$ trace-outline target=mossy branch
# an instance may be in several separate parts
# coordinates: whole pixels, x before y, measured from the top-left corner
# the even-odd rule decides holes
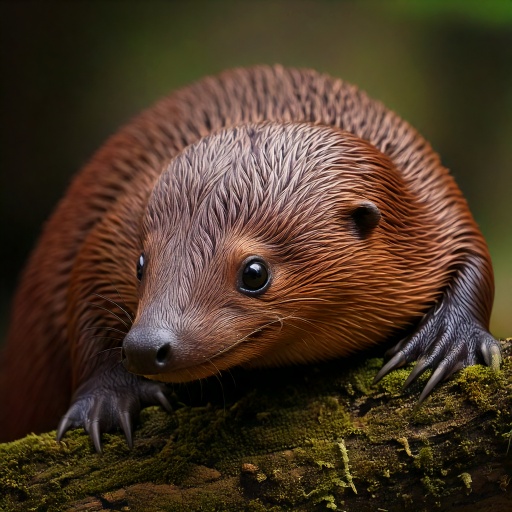
[[[59,445],[53,433],[30,437],[0,446],[0,510],[237,510],[320,510],[369,511],[434,510],[467,511],[512,509],[512,449],[507,453],[512,427],[512,352],[510,340],[502,342],[504,362],[500,373],[481,366],[465,369],[435,391],[423,405],[417,406],[418,392],[426,377],[411,390],[401,392],[409,369],[394,372],[373,388],[370,384],[382,361],[363,357],[313,367],[233,374],[236,386],[224,379],[219,397],[210,391],[218,385],[202,383],[203,400],[195,398],[194,385],[176,392],[188,405],[177,403],[175,413],[168,415],[154,407],[143,412],[133,451],[128,450],[120,434],[103,435],[105,455],[95,454],[87,437],[75,430]]]

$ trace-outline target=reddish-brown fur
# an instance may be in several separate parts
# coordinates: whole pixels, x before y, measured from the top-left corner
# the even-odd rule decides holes
[[[483,324],[488,323],[493,294],[492,271],[486,245],[456,184],[426,141],[408,124],[350,84],[312,71],[291,70],[276,66],[231,71],[180,90],[149,109],[113,136],[76,178],[47,224],[23,275],[14,303],[3,374],[2,438],[13,438],[29,431],[52,428],[66,410],[75,388],[93,373],[99,357],[119,359],[119,352],[97,353],[118,345],[132,323],[131,312],[137,311],[136,324],[160,318],[179,331],[192,366],[179,361],[173,374],[149,376],[173,382],[201,378],[238,364],[257,366],[302,362],[340,356],[384,339],[417,321],[439,299],[462,260],[472,256],[482,260],[481,301],[472,305]],[[174,233],[161,211],[162,204],[176,205],[190,193],[191,182],[179,190],[180,174],[185,177],[218,157],[218,148],[232,156],[232,162],[241,162],[246,144],[262,145],[262,140],[276,138],[274,146],[291,144],[290,154],[321,146],[321,151],[311,168],[325,176],[326,194],[307,195],[299,202],[293,194],[269,203],[264,198],[226,232],[218,230],[214,209],[222,206],[219,196],[202,223],[219,250],[213,251],[206,237],[196,252]],[[246,254],[261,254],[277,261],[273,285],[258,301],[227,289],[222,277],[233,273]],[[383,217],[369,240],[359,240],[350,230],[350,213],[364,199],[376,203]],[[143,245],[149,252],[147,275],[138,290],[134,267]],[[171,310],[166,282],[181,283],[179,275],[186,275]],[[221,269],[219,274],[197,272],[206,253],[209,268]],[[200,142],[210,133],[244,124],[240,134],[226,131]],[[253,142],[247,124],[267,121],[280,124],[253,125],[258,135]],[[294,162],[275,162],[280,169],[303,165],[299,157]],[[91,302],[116,314],[106,314],[98,326],[98,309]],[[324,245],[307,245],[310,230]],[[225,187],[235,198],[236,181]],[[344,194],[333,193],[332,184],[339,183]],[[287,246],[286,254],[272,249]],[[325,279],[318,287],[319,272]],[[243,200],[236,208],[244,211]]]

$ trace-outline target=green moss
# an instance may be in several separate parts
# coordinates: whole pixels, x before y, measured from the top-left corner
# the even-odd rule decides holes
[[[466,397],[481,409],[486,410],[495,410],[495,404],[491,398],[494,393],[505,386],[506,382],[501,371],[495,371],[488,367],[480,365],[475,365],[462,370],[458,376],[457,381]]]
[[[392,372],[385,376],[376,386],[379,392],[383,392],[393,396],[401,395],[404,392],[403,387],[406,380],[412,368],[408,367],[406,368],[402,368]]]
[[[403,496],[404,505],[414,502],[416,494],[398,485],[402,471],[407,471],[407,482],[422,482],[421,497],[426,492],[437,500],[468,483],[460,476],[472,470],[468,462],[483,456],[490,460],[506,450],[507,439],[503,437],[511,428],[511,411],[502,405],[510,398],[510,380],[480,369],[462,374],[456,380],[440,386],[422,406],[417,407],[417,389],[402,394],[401,388],[409,370],[394,372],[374,388],[370,384],[382,360],[370,359],[341,372],[337,364],[303,370],[285,378],[286,386],[280,388],[266,381],[229,402],[180,407],[171,416],[156,408],[143,410],[134,448],[131,452],[119,433],[103,436],[104,453],[101,457],[93,452],[89,441],[80,430],[70,432],[60,444],[55,442],[53,433],[35,436],[0,446],[0,510],[64,510],[79,502],[87,509],[96,499],[114,509],[201,510],[290,510],[315,507],[319,509],[366,510],[360,503],[369,504],[373,498],[384,508],[393,509],[382,500],[390,488],[395,496]],[[469,438],[457,433],[457,422],[472,424],[485,409],[485,430],[480,424]],[[356,508],[346,506],[355,499],[361,499]]]
[[[467,488],[468,492],[471,492],[471,489],[472,479],[470,474],[466,472],[459,474],[458,476],[462,481],[465,487]]]
[[[279,512],[283,510],[283,508],[277,505],[273,506],[264,505],[259,499],[249,501],[243,508],[248,512]]]
[[[418,454],[414,460],[414,465],[418,468],[423,470],[429,473],[432,473],[434,468],[434,454],[432,448],[428,446],[421,448]]]
[[[430,476],[426,476],[421,479],[421,481],[427,493],[433,496],[438,497],[442,496],[445,492],[445,483],[441,479],[429,477]]]
[[[350,468],[349,461],[348,451],[343,440],[337,443],[340,450],[343,463],[343,471],[345,479],[348,485],[352,490],[356,495],[357,493],[356,487],[353,482],[353,478],[350,472]]]
[[[403,445],[405,453],[410,457],[413,457],[408,440],[406,437],[401,437],[403,438],[397,438],[397,442],[398,442]]]
[[[337,508],[335,497],[332,495],[324,495],[316,502],[319,503],[325,502],[325,508],[332,510],[337,510],[338,506]]]
[[[354,396],[354,389],[358,394],[367,395],[372,395],[379,389],[372,385],[375,376],[381,367],[383,362],[382,359],[373,358],[362,362],[355,368],[350,368],[347,375],[348,378],[343,380],[343,388],[348,396]]]
[[[411,418],[416,425],[423,425],[425,426],[437,424],[451,420],[459,407],[460,407],[460,397],[457,397],[449,393],[445,393],[441,400],[437,395],[421,404],[416,404],[412,411]]]

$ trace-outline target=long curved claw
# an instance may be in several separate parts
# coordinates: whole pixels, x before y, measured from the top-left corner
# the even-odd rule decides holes
[[[59,442],[61,441],[65,433],[70,429],[73,424],[73,421],[69,418],[70,417],[66,415],[61,418],[57,430],[56,440]]]
[[[500,348],[496,345],[492,345],[490,349],[491,355],[491,361],[489,365],[494,371],[498,371],[500,368],[503,361],[503,359]]]
[[[420,405],[425,399],[432,391],[438,383],[446,379],[450,376],[456,371],[462,367],[458,365],[454,366],[445,363],[441,363],[432,374],[420,395],[418,402]]]
[[[483,358],[486,365],[490,367],[495,371],[499,370],[502,360],[501,352],[499,348],[496,344],[493,338],[482,341],[479,348]]]
[[[155,393],[155,397],[158,402],[168,413],[172,413],[172,408],[167,398],[161,389],[158,389]]]
[[[400,351],[401,351],[402,347],[407,344],[408,338],[408,337],[404,338],[403,338],[398,342],[387,350],[384,355],[385,359],[390,359],[394,356]]]
[[[408,376],[405,382],[403,387],[404,389],[411,385],[414,382],[424,373],[429,366],[429,362],[423,358],[418,360],[418,361]]]
[[[97,398],[92,407],[91,415],[86,424],[88,432],[97,453],[102,453],[101,438],[101,428],[102,420],[104,417],[104,405],[105,401],[104,397]]]
[[[88,430],[89,435],[93,443],[96,452],[100,454],[102,453],[101,438],[99,419],[95,419],[90,422]]]
[[[375,377],[373,381],[373,385],[377,383],[386,375],[393,370],[404,366],[407,362],[406,356],[402,352],[398,352],[381,368]]]
[[[119,414],[119,420],[121,428],[125,436],[128,447],[131,449],[133,448],[133,437],[132,432],[131,417],[129,411],[121,411]]]

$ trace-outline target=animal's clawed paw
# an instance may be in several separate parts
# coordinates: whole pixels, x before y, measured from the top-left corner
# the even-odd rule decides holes
[[[419,398],[420,403],[426,398],[437,384],[451,376],[454,372],[471,365],[479,363],[484,363],[494,369],[499,369],[501,361],[501,353],[499,344],[490,333],[475,320],[472,316],[449,300],[445,300],[425,316],[414,334],[400,342],[388,351],[386,355],[389,359],[375,377],[374,384],[391,371],[416,360],[416,364],[405,382],[404,388],[413,383],[425,370],[432,368],[433,372]]]
[[[150,405],[160,405],[169,412],[173,410],[166,396],[167,389],[165,384],[148,380],[128,373],[122,367],[117,371],[112,371],[93,377],[80,386],[74,396],[70,407],[59,423],[57,431],[57,440],[60,441],[69,428],[83,427],[90,437],[97,452],[102,453],[101,438],[101,433],[121,428],[126,438],[128,446],[132,449],[133,443],[133,425],[137,421],[141,409]]]

